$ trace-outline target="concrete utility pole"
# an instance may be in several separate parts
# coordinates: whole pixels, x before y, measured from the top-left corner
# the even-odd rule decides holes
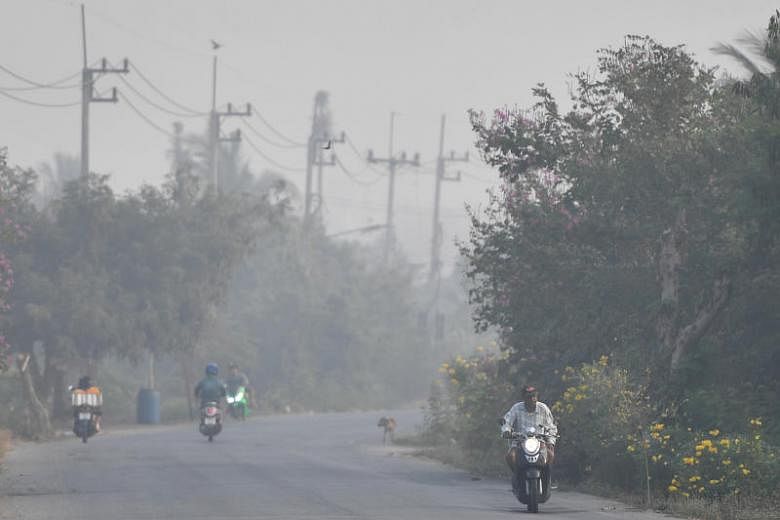
[[[222,142],[240,142],[241,138],[240,130],[235,130],[230,137],[221,137],[221,121],[223,117],[248,117],[252,115],[251,104],[247,103],[244,111],[235,111],[231,103],[227,103],[227,111],[218,111],[216,107],[217,63],[216,53],[213,57],[212,78],[212,106],[209,118],[209,148],[211,176],[211,183],[217,193],[221,193],[222,185],[220,181],[219,168],[219,144]],[[220,46],[213,42],[215,51]]]
[[[419,154],[416,154],[412,160],[407,160],[405,152],[402,152],[400,158],[396,158],[393,154],[393,147],[394,125],[395,112],[391,112],[390,119],[389,153],[387,158],[375,158],[372,150],[369,150],[367,160],[371,163],[388,163],[389,172],[388,197],[386,223],[386,232],[383,256],[385,264],[388,262],[391,249],[394,247],[395,237],[393,222],[394,210],[393,212],[394,195],[395,173],[398,166],[408,165],[419,166]]]
[[[317,156],[314,164],[317,166],[317,184],[316,191],[317,207],[314,211],[315,214],[321,215],[321,211],[324,199],[323,186],[323,167],[328,166],[336,166],[336,161],[335,154],[331,151],[330,159],[326,162],[324,159],[324,150],[333,150],[333,145],[343,143],[345,142],[345,134],[343,131],[338,139],[334,138],[328,139],[325,147],[321,146],[318,147]]]
[[[448,158],[443,156],[445,121],[447,117],[443,114],[441,118],[440,135],[440,143],[436,169],[433,222],[431,254],[429,277],[429,281],[437,280],[440,275],[441,262],[440,255],[442,240],[442,226],[439,220],[440,207],[441,185],[442,181],[461,181],[461,175],[459,171],[455,177],[447,177],[445,169],[446,162],[460,161],[464,162],[468,161],[468,153],[465,153],[463,157],[456,158],[453,151]]]
[[[112,96],[108,98],[96,97],[93,89],[96,75],[111,73],[120,73],[125,74],[129,72],[127,58],[124,59],[123,68],[118,68],[108,67],[106,58],[102,59],[101,68],[89,68],[87,62],[87,51],[85,17],[84,5],[82,3],[81,8],[83,55],[82,84],[82,93],[81,142],[80,173],[83,179],[89,175],[89,105],[93,102],[99,102],[118,103],[116,86],[113,88]]]
[[[313,214],[312,201],[315,197],[313,190],[313,165],[318,164],[318,192],[321,207],[322,185],[322,167],[335,164],[335,160],[330,163],[325,163],[323,159],[322,145],[331,145],[335,141],[330,135],[330,120],[328,110],[328,94],[324,91],[318,91],[315,96],[313,111],[311,132],[308,140],[307,147],[306,173],[303,220],[304,228],[308,229],[311,224]],[[344,138],[344,134],[337,142],[341,142]]]

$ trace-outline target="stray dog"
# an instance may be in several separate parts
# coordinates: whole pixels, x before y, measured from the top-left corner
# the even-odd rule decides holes
[[[376,426],[384,428],[383,437],[383,444],[387,444],[387,440],[389,436],[390,442],[394,442],[394,433],[396,426],[396,420],[392,417],[382,417]]]

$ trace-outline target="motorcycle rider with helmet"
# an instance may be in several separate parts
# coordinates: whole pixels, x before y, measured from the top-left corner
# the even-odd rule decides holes
[[[102,425],[102,391],[97,385],[93,384],[90,377],[85,375],[80,377],[76,387],[69,387],[73,395],[77,393],[81,396],[78,400],[83,404],[86,403],[91,408],[93,429],[89,435],[100,432]],[[78,426],[80,407],[75,404],[77,399],[73,397],[74,404],[73,409],[74,425],[72,430],[79,436]]]
[[[522,389],[522,401],[515,403],[505,415],[501,430],[502,438],[510,439],[512,431],[522,431],[529,428],[541,429],[546,438],[547,460],[548,465],[554,461],[555,444],[557,437],[557,428],[552,414],[548,406],[538,400],[538,390],[529,384]],[[506,456],[506,461],[513,473],[512,483],[515,490],[519,484],[519,479],[516,473],[518,458],[518,444],[514,439]],[[549,490],[550,478],[549,469],[545,477]]]
[[[218,378],[219,368],[216,363],[208,363],[205,370],[206,376],[198,382],[195,388],[195,396],[200,399],[200,403],[201,409],[207,402],[213,402],[220,403],[227,395],[226,385]]]
[[[247,401],[252,408],[256,408],[256,404],[254,398],[254,393],[251,388],[249,380],[245,373],[241,372],[237,363],[234,362],[229,365],[230,374],[225,381],[229,395],[234,395],[240,387],[243,387],[246,393]]]

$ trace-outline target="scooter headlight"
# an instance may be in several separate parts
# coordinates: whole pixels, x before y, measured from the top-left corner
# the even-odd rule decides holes
[[[538,452],[540,448],[540,442],[537,438],[529,437],[523,441],[523,448],[526,453],[530,454],[534,454]]]

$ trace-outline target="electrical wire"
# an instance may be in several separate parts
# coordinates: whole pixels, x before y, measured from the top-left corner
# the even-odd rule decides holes
[[[119,79],[133,92],[144,101],[153,107],[172,116],[189,118],[196,117],[201,117],[206,114],[183,113],[170,110],[162,106],[151,100],[139,91],[127,80],[120,73]]]
[[[174,138],[173,134],[161,127],[155,123],[139,110],[121,91],[117,93],[121,99],[126,102],[131,109],[149,125],[161,133],[165,135],[170,138]]]
[[[371,170],[373,172],[378,175],[384,175],[383,173],[377,170],[371,166],[358,150],[357,148],[350,138],[348,134],[345,134],[345,139],[347,143],[350,147],[354,154],[363,162],[367,165],[367,169]]]
[[[13,71],[2,65],[0,65],[0,69],[15,78],[32,86],[30,87],[3,87],[2,90],[30,90],[46,88],[57,89],[62,89],[79,87],[82,85],[78,84],[64,86],[57,86],[60,84],[76,77],[81,74],[81,70],[77,72],[55,81],[46,83],[37,82],[23,76]]]
[[[306,172],[305,168],[293,168],[282,165],[273,159],[269,157],[264,153],[246,136],[242,136],[242,140],[246,142],[252,149],[267,161],[278,168],[283,170],[292,172],[297,173]]]
[[[308,145],[305,143],[299,142],[289,138],[277,130],[257,111],[253,109],[253,115],[257,117],[260,121],[274,133],[279,137],[293,145],[300,147],[305,147]],[[253,107],[255,106],[253,102]]]
[[[207,112],[198,111],[179,103],[167,95],[152,83],[138,68],[133,62],[129,62],[130,67],[136,72],[141,79],[145,82],[156,92],[170,103],[194,116],[200,116],[207,115]]]
[[[358,176],[350,172],[343,164],[338,156],[334,156],[336,163],[345,174],[354,182],[361,185],[368,186],[376,184],[378,181],[382,180],[382,177],[377,177],[376,179],[369,181],[359,179]]]
[[[30,105],[41,107],[50,108],[59,108],[72,107],[81,104],[81,101],[70,103],[45,103],[37,102],[18,97],[8,93],[0,90],[0,95],[4,96],[13,100]]]
[[[271,145],[276,147],[289,149],[292,148],[300,148],[301,146],[294,144],[282,144],[274,142],[270,140],[263,135],[253,126],[244,118],[241,118],[241,123],[245,125],[253,134],[267,143]]]

